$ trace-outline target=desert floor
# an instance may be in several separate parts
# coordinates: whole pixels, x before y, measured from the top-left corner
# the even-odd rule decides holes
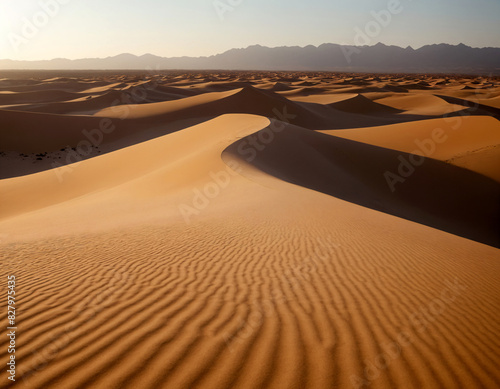
[[[500,80],[485,77],[251,72],[144,72],[2,72],[0,82],[0,273],[1,285],[0,388],[78,389],[89,388],[291,388],[500,388]],[[16,276],[16,382],[8,381],[7,279]]]

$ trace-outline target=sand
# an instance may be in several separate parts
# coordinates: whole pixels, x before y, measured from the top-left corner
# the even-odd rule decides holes
[[[0,235],[1,279],[16,275],[16,382],[12,385],[5,370],[0,376],[0,388],[398,388],[497,388],[500,384],[500,275],[500,134],[497,79],[463,77],[233,72],[166,72],[153,76],[134,73],[6,73],[0,83]],[[0,361],[8,362],[8,337],[0,337]],[[0,301],[2,312],[6,312],[6,298]]]

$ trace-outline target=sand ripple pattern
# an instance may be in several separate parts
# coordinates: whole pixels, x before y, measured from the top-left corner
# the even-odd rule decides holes
[[[51,239],[34,243],[14,243],[3,246],[2,260],[17,275],[19,294],[18,379],[12,386],[2,379],[0,388],[241,388],[497,388],[500,381],[499,365],[500,327],[497,316],[500,306],[497,292],[499,271],[498,250],[478,244],[470,251],[448,247],[436,251],[417,239],[410,243],[396,234],[392,238],[397,243],[382,251],[375,234],[358,233],[355,225],[329,226],[299,218],[286,225],[256,217],[223,222],[209,229],[197,224],[189,228],[149,227],[101,235]],[[6,360],[6,340],[0,339],[0,360]],[[476,262],[463,260],[475,256]]]

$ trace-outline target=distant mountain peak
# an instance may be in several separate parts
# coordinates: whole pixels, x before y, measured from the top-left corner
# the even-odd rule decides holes
[[[107,58],[137,58],[139,57],[135,55],[130,53],[123,53]]]
[[[379,42],[372,46],[356,46],[325,43],[318,46],[310,45],[303,47],[296,46],[268,47],[257,44],[242,48],[231,49],[223,53],[206,57],[183,57],[165,58],[149,53],[139,56],[129,53],[125,53],[105,58],[89,58],[74,60],[60,58],[46,61],[22,61],[0,60],[0,69],[57,69],[80,70],[119,69],[142,70],[152,68],[160,70],[177,69],[200,69],[257,70],[334,71],[384,73],[439,73],[500,74],[500,48],[473,48],[461,43],[457,45],[443,44],[427,45],[415,50],[410,46],[403,48]]]

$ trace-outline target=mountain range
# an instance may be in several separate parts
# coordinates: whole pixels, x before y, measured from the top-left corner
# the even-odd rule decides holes
[[[160,70],[176,69],[237,70],[253,70],[328,71],[400,73],[443,73],[500,75],[500,48],[474,48],[461,44],[457,45],[441,44],[426,45],[418,49],[396,47],[379,43],[373,46],[350,46],[334,44],[323,44],[317,47],[312,45],[304,47],[278,47],[272,48],[256,45],[241,49],[232,49],[223,53],[207,57],[163,57],[147,54],[140,56],[125,54],[104,58],[92,58],[72,60],[62,58],[39,61],[28,61],[0,60],[0,69],[93,70],[145,70],[149,69]]]

